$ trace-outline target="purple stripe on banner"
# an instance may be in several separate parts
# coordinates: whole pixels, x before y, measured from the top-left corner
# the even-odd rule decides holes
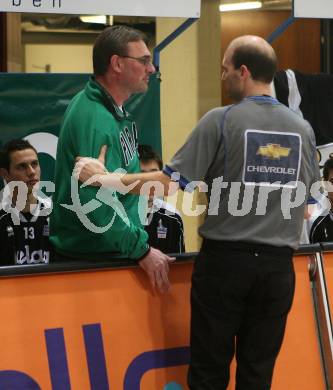
[[[83,325],[83,332],[85,344],[86,354],[90,380],[91,390],[109,390],[109,386],[107,372],[105,356],[102,337],[101,328],[100,324],[92,324],[88,325]]]
[[[178,348],[174,348],[163,350],[159,350],[146,352],[141,354],[134,359],[129,366],[125,375],[124,384],[124,390],[140,390],[140,384],[142,376],[148,371],[154,369],[176,366],[189,364],[190,356],[190,351],[189,347],[180,347]]]
[[[45,335],[46,343],[50,374],[52,386],[52,390],[71,390],[69,374],[66,351],[63,329],[61,328],[57,328],[53,329],[45,329]]]

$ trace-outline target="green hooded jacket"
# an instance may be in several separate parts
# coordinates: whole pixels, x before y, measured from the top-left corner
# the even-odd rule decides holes
[[[147,233],[142,228],[138,211],[139,196],[127,194],[121,194],[111,189],[88,186],[80,188],[81,184],[71,177],[76,156],[98,157],[102,145],[108,145],[105,163],[107,170],[114,171],[121,168],[130,173],[140,172],[137,150],[137,132],[135,123],[129,114],[121,110],[101,85],[91,78],[84,90],[78,93],[71,102],[65,114],[58,142],[55,178],[55,192],[53,198],[53,210],[50,220],[50,239],[56,250],[61,254],[84,259],[93,259],[97,258],[103,260],[107,257],[138,259],[142,258],[149,250]]]

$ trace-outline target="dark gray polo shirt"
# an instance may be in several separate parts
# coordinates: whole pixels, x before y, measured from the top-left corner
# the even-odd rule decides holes
[[[180,185],[187,190],[192,190],[197,185],[192,181],[203,181],[207,184],[208,208],[205,221],[198,231],[206,239],[249,242],[297,248],[302,228],[304,213],[304,206],[309,196],[309,190],[312,184],[320,179],[319,169],[316,154],[314,133],[309,123],[273,98],[265,96],[254,96],[243,99],[240,103],[222,108],[216,108],[206,114],[199,122],[185,143],[163,171],[170,176],[177,171],[181,174]]]

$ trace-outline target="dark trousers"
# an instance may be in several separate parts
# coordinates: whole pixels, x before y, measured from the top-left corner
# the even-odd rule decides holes
[[[292,304],[295,284],[295,277],[292,259],[293,250],[287,247],[281,248],[265,245],[225,242],[206,240],[196,260],[192,279],[191,302],[191,358],[188,376],[188,382],[190,390],[225,390],[229,382],[229,368],[234,355],[236,355],[237,366],[236,377],[236,390],[266,390],[270,389],[275,361],[283,340],[287,316]]]

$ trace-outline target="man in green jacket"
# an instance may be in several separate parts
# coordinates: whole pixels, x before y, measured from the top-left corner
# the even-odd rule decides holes
[[[108,258],[127,258],[135,260],[147,273],[152,285],[165,292],[169,286],[168,275],[169,263],[172,259],[154,248],[149,248],[147,234],[142,227],[139,216],[138,197],[109,190],[99,190],[91,186],[80,187],[79,183],[72,177],[72,173],[76,155],[97,157],[102,145],[107,145],[107,151],[105,165],[108,170],[114,171],[120,168],[132,173],[140,171],[137,149],[137,131],[134,119],[123,109],[123,104],[132,94],[146,92],[150,75],[155,71],[150,54],[145,42],[145,37],[141,32],[125,26],[113,26],[104,30],[96,40],[93,51],[93,61],[94,73],[84,89],[74,97],[65,114],[58,144],[55,177],[54,209],[51,218],[51,239],[56,251],[56,259],[60,260],[91,259],[102,260]]]

